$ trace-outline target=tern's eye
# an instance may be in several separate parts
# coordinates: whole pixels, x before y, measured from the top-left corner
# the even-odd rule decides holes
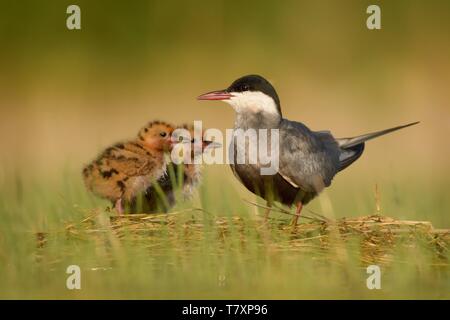
[[[242,90],[243,91],[249,91],[250,87],[249,89],[249,85],[245,84],[244,85],[243,84],[241,88]]]
[[[196,139],[192,138],[191,143],[195,143],[195,140]]]
[[[167,135],[167,133],[165,132],[160,132],[160,136],[162,137],[166,137]]]

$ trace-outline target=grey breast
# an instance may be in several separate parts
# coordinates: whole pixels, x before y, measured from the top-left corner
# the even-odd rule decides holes
[[[269,202],[278,201],[286,205],[290,206],[297,201],[301,201],[305,204],[314,198],[318,193],[314,190],[308,190],[297,187],[288,182],[283,176],[278,173],[270,176],[262,175],[260,171],[261,166],[257,164],[237,164],[237,153],[240,147],[242,153],[242,146],[234,144],[234,148],[230,144],[229,156],[232,157],[230,166],[234,174],[248,190],[260,196]],[[284,152],[282,148],[280,148],[280,152]]]

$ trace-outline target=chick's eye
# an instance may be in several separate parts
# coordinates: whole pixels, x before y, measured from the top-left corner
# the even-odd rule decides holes
[[[195,143],[195,140],[196,139],[192,138],[191,143]]]
[[[165,132],[160,132],[160,136],[162,137],[166,137],[167,135],[167,133]]]

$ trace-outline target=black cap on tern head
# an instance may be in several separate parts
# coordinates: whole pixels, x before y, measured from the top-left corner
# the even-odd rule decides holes
[[[279,107],[280,103],[279,98],[273,86],[266,79],[261,76],[257,75],[247,75],[236,80],[228,87],[226,91],[230,93],[234,92],[257,91],[261,92],[271,97]]]
[[[252,92],[260,92],[272,98],[275,103],[278,112],[281,116],[280,100],[273,86],[266,79],[261,76],[257,75],[246,75],[234,81],[227,89],[223,90],[215,91],[207,93],[198,97],[199,100],[227,100],[233,97],[233,93]]]

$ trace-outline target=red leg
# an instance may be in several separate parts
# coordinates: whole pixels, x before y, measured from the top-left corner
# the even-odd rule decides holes
[[[292,225],[295,226],[297,225],[298,221],[298,219],[300,216],[301,211],[303,206],[302,202],[298,202],[296,205],[296,212],[294,217],[292,221]]]
[[[115,204],[115,208],[118,214],[119,215],[123,215],[124,211],[122,204],[122,200],[120,197],[118,200],[116,200]]]

